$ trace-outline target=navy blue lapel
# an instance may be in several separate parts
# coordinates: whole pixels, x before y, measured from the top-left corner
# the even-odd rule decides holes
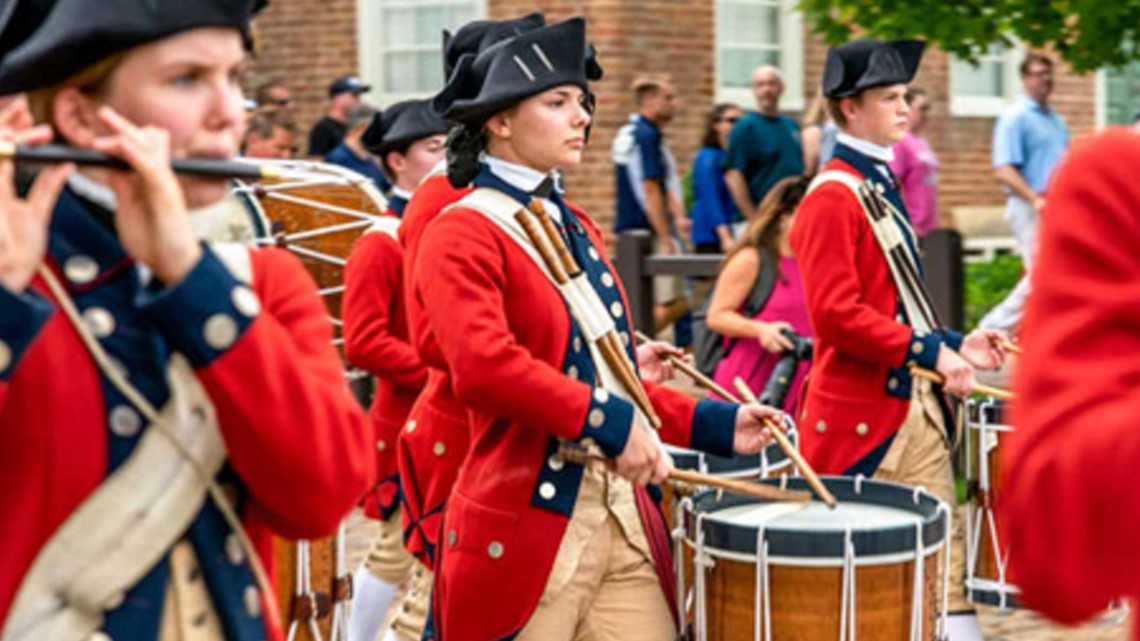
[[[388,207],[397,217],[402,219],[408,202],[406,198],[393,194],[388,199]]]
[[[835,147],[834,156],[849,164],[874,184],[876,188],[906,219],[910,224],[910,218],[898,186],[898,181],[886,164],[876,161],[847,145],[840,143]],[[918,267],[920,276],[925,276],[920,255],[914,241],[913,228],[907,230],[902,224],[898,224],[900,232],[904,239],[908,249]]]

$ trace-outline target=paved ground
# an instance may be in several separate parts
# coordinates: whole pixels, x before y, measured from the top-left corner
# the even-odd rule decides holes
[[[1086,625],[1074,628],[1055,625],[1041,619],[1038,615],[1028,611],[1003,612],[987,608],[979,613],[986,641],[1126,641],[1129,637],[1129,615],[1123,611],[1111,612]]]

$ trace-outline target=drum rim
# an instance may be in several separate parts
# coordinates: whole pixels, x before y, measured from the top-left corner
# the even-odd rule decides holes
[[[973,429],[979,429],[984,418],[987,428],[1003,428],[1012,429],[1006,415],[1010,408],[1008,402],[992,397],[987,397],[982,400],[970,399],[966,401],[966,424]]]
[[[916,488],[892,482],[848,477],[822,477],[823,482],[838,500],[864,503],[905,510],[922,519],[922,547],[924,551],[944,544],[948,531],[949,510],[942,501],[928,492],[921,492]],[[684,525],[689,541],[696,541],[698,519],[703,529],[703,546],[734,553],[756,555],[758,530],[757,526],[737,524],[709,518],[699,519],[700,514],[745,504],[770,503],[761,500],[709,490],[697,494],[684,505]],[[764,532],[769,556],[799,559],[843,558],[847,529],[825,530],[809,530],[772,526]],[[916,527],[908,524],[876,529],[851,529],[851,535],[857,556],[885,556],[908,553],[913,557],[916,547]],[[803,478],[788,478],[785,483],[789,489],[810,489]],[[779,487],[785,479],[767,479],[759,482]]]
[[[964,583],[967,594],[967,600],[971,603],[1001,608],[1004,604],[1004,609],[1020,609],[1024,607],[1021,601],[1021,590],[1017,586],[1007,583],[1003,584],[989,579],[982,579],[978,577],[968,577]]]
[[[675,468],[698,471],[702,455],[706,465],[705,472],[716,476],[749,475],[759,476],[763,471],[762,467],[763,455],[767,456],[768,470],[781,469],[792,461],[778,445],[773,443],[762,452],[751,455],[737,455],[730,457],[722,457],[687,448],[669,445],[664,446],[673,459]]]

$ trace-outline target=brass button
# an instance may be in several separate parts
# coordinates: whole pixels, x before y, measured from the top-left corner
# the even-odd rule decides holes
[[[116,326],[116,322],[114,317],[107,309],[100,307],[91,307],[83,312],[83,321],[89,331],[97,338],[106,338],[110,336],[114,333]]]
[[[859,436],[863,436],[867,435],[869,431],[869,426],[865,423],[859,423],[856,427],[856,432]]]
[[[915,355],[920,354],[924,351],[924,344],[920,342],[915,342],[912,346],[912,351]]]
[[[616,301],[611,304],[610,311],[614,318],[620,318],[624,315],[624,310],[620,301]]]
[[[453,547],[457,541],[457,532],[453,529],[448,531],[447,537],[447,541],[448,545]]]
[[[894,376],[888,379],[887,385],[889,390],[893,391],[897,389],[899,385],[899,381]]]
[[[601,279],[603,286],[607,288],[611,288],[615,285],[615,281],[612,275],[609,272],[602,274]]]
[[[503,544],[499,542],[495,541],[495,542],[490,543],[487,549],[489,556],[493,559],[498,559],[502,557],[505,551]]]
[[[604,424],[606,419],[605,412],[599,408],[595,408],[589,413],[588,420],[588,424],[595,429],[601,428]]]
[[[411,433],[415,430],[416,426],[416,422],[415,420],[411,420],[407,422],[406,428],[407,432]]]
[[[379,440],[377,443],[377,449],[382,452],[386,450],[387,448],[386,442],[383,440]]]
[[[226,537],[225,544],[225,549],[226,555],[231,564],[238,565],[245,561],[245,554],[240,539],[236,533],[231,533]]]
[[[567,374],[570,378],[577,379],[579,374],[578,368],[572,364],[567,370]]]
[[[433,446],[433,453],[438,457],[442,457],[446,452],[446,445],[442,442],[436,442]]]
[[[824,420],[819,420],[816,425],[816,432],[823,434],[826,430],[826,424]]]

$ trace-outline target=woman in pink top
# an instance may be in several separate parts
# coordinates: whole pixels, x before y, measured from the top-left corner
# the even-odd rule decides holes
[[[922,134],[927,122],[931,104],[926,92],[918,88],[910,88],[906,94],[906,100],[910,108],[910,119],[908,129],[903,139],[893,147],[895,158],[890,166],[900,183],[902,192],[914,229],[919,237],[924,237],[937,227],[938,218],[937,197],[938,171],[939,163],[928,141]]]
[[[726,343],[726,354],[715,369],[713,380],[730,390],[735,377],[742,377],[757,396],[762,393],[777,363],[795,345],[783,332],[788,329],[804,339],[811,337],[811,329],[799,268],[788,240],[795,210],[806,191],[808,179],[804,177],[788,177],[777,182],[761,202],[759,216],[750,225],[736,246],[726,257],[709,305],[706,323],[709,328],[723,336]],[[763,261],[774,261],[777,269],[774,287],[763,308],[751,318],[742,313],[753,287],[760,275]],[[783,409],[794,415],[802,383],[810,367],[810,359],[804,358],[799,363],[786,395]]]

